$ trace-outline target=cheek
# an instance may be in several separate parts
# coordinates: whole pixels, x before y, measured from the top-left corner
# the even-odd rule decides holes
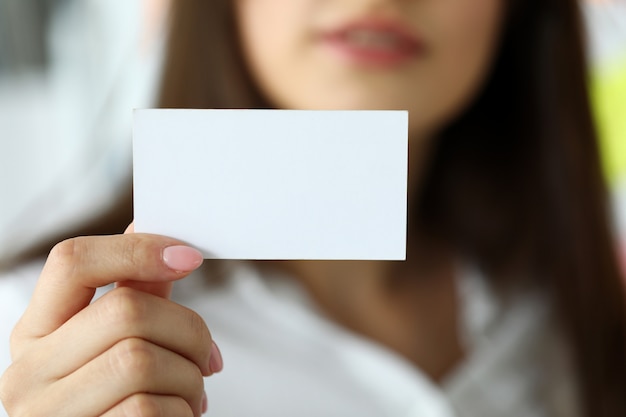
[[[463,0],[459,1],[447,1],[449,10],[446,14],[447,18],[445,24],[441,24],[442,30],[438,39],[439,43],[433,62],[436,66],[434,77],[438,79],[435,84],[439,86],[442,100],[447,100],[452,112],[461,110],[474,96],[488,74],[497,46],[503,12],[501,1],[497,0]]]
[[[413,137],[428,137],[449,123],[466,109],[479,91],[488,75],[497,46],[503,12],[501,0],[435,0],[424,3],[424,8],[416,11],[415,18],[427,16],[423,28],[429,47],[429,53],[425,60],[416,67],[410,80],[398,94],[403,96],[410,115],[410,131]]]
[[[237,10],[236,10],[243,50],[251,65],[257,65],[257,61],[267,60],[271,60],[275,53],[284,49],[284,44],[288,36],[287,20],[280,12],[280,5],[283,0],[239,0],[237,3]]]
[[[280,99],[276,97],[276,91],[289,90],[292,80],[299,72],[298,64],[301,60],[302,46],[307,39],[305,30],[306,24],[305,18],[308,11],[304,0],[238,0],[237,5],[237,15],[243,52],[251,74],[259,86],[273,103],[282,104]]]

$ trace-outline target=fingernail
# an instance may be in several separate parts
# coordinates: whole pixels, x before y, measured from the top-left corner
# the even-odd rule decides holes
[[[213,340],[210,354],[209,367],[211,373],[216,373],[220,372],[223,368],[223,361],[221,353],[216,343]]]
[[[203,263],[203,255],[197,250],[190,247],[180,245],[182,246],[171,246],[164,249],[162,254],[162,258],[165,264],[171,269],[178,272],[189,272],[198,268]]]
[[[206,414],[208,410],[208,399],[206,393],[207,392],[203,393],[202,404],[202,414]]]

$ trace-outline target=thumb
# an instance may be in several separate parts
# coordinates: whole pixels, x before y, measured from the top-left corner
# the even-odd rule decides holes
[[[163,298],[170,298],[173,285],[173,282],[170,281],[166,282],[150,282],[128,281],[124,281],[116,283],[116,287],[128,287]],[[129,224],[124,233],[125,234],[130,234],[134,233],[134,221]]]

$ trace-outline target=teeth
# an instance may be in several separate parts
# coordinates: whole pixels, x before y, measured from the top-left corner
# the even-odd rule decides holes
[[[345,38],[347,41],[357,46],[365,48],[386,49],[397,48],[401,41],[395,34],[387,32],[377,32],[369,30],[354,30],[346,33]]]

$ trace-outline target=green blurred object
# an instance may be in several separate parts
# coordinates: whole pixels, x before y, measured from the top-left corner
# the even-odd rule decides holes
[[[606,175],[609,183],[615,185],[618,181],[626,179],[626,52],[620,57],[612,60],[595,69],[592,82],[592,94],[593,104],[601,141],[601,151]]]

